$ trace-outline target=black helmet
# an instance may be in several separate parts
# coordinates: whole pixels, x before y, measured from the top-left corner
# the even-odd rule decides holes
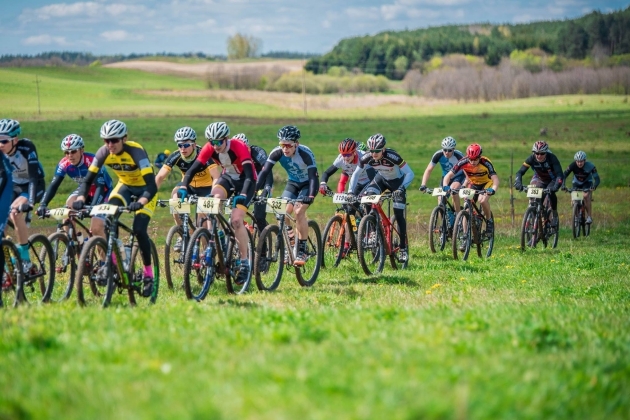
[[[277,136],[279,140],[284,141],[288,141],[297,142],[301,138],[301,134],[299,130],[296,126],[288,125],[281,128],[278,132]]]

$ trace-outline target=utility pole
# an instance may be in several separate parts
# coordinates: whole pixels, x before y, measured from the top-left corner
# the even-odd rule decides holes
[[[303,66],[302,79],[302,84],[303,102],[303,106],[304,116],[306,119],[307,115],[307,106],[306,97],[305,78],[305,70]]]
[[[509,179],[510,187],[510,196],[511,214],[511,218],[512,226],[513,228],[515,223],[515,219],[514,200],[515,200],[514,195],[513,189],[512,174],[514,173],[513,168],[513,152],[512,150],[511,156],[510,175]]]
[[[36,86],[37,95],[38,109],[38,114],[41,115],[40,99],[39,84],[40,82],[38,78],[38,76],[36,73],[36,82],[35,80]]]

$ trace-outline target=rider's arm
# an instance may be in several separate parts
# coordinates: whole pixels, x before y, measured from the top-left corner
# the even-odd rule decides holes
[[[370,154],[365,153],[359,160],[358,164],[350,179],[350,184],[348,190],[350,192],[354,191],[356,187],[361,176],[366,172],[366,168],[371,166],[367,164],[371,159]]]
[[[432,163],[434,162],[430,162],[427,166],[423,175],[421,185],[425,185],[426,186],[429,179],[430,175],[432,171],[435,166],[436,165]]]
[[[182,187],[188,187],[194,175],[203,170],[208,162],[211,158],[214,151],[213,147],[209,142],[203,146],[199,154],[195,160],[187,171],[182,180]],[[213,185],[216,181],[213,176]]]
[[[35,203],[36,197],[36,188],[38,181],[38,177],[40,170],[40,165],[39,161],[35,147],[31,143],[29,146],[28,154],[25,154],[28,163],[29,185],[28,189],[29,195],[29,204],[32,205]]]
[[[495,174],[491,175],[491,179],[493,184],[492,187],[495,192],[498,188],[500,183],[499,180],[498,176],[495,172]]]
[[[64,178],[64,174],[59,175],[59,171],[57,171],[44,195],[41,200],[40,203],[41,206],[46,207],[49,202],[53,199],[55,195]]]
[[[155,179],[155,175],[151,172],[144,175],[143,176],[146,185],[143,193],[140,197],[139,201],[144,198],[147,202],[142,202],[142,204],[146,204],[152,200],[155,195],[158,191],[158,187],[157,187]]]
[[[171,170],[171,168],[165,165],[163,165],[160,169],[158,173],[155,177],[155,182],[158,188],[160,187],[162,183],[168,176]]]
[[[600,183],[600,178],[598,174],[597,169],[594,167],[592,171],[593,181],[593,188],[597,188]]]
[[[525,163],[521,166],[521,167],[516,173],[515,180],[516,182],[520,182],[522,185],[522,177],[527,171],[530,167],[530,166]]]
[[[309,185],[309,196],[314,197],[316,196],[318,191],[319,185],[319,178],[318,174],[317,169],[316,167],[310,167],[309,169],[308,167]]]
[[[336,173],[336,172],[338,169],[334,164],[332,165],[324,171],[321,179],[321,183],[327,183],[330,176],[331,176]]]
[[[243,186],[240,194],[246,196],[249,190],[251,185],[255,185],[255,171],[253,163],[251,160],[247,160],[242,163],[243,172],[245,176],[245,181],[243,182]]]
[[[402,185],[405,189],[409,186],[414,178],[415,175],[413,171],[410,167],[406,162],[402,162],[404,163],[400,166],[401,173],[405,176],[404,177]]]
[[[273,182],[271,171],[276,162],[281,158],[282,154],[282,150],[280,147],[276,147],[269,153],[268,158],[258,176],[258,182],[257,180],[256,190],[262,189],[265,185],[266,178],[272,178],[270,182]]]
[[[567,179],[568,176],[573,172],[574,168],[575,162],[572,162],[563,173],[563,179]]]
[[[94,181],[97,177],[106,159],[109,154],[109,151],[106,145],[100,147],[96,153],[93,160],[88,168],[87,174],[83,181],[78,190],[78,198],[85,198],[89,189]]]
[[[557,189],[559,189],[561,185],[562,186],[564,178],[564,177],[561,165],[558,159],[555,155],[551,154],[554,158],[552,160],[552,168],[553,172],[556,177],[555,181],[558,185],[557,184]]]
[[[348,182],[350,177],[347,175],[348,174],[342,173],[339,180],[337,188],[337,192],[339,193],[343,193]]]

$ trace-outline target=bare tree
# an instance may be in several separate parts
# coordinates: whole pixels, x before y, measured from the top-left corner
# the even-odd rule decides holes
[[[262,40],[256,37],[239,33],[227,38],[228,59],[240,59],[258,56],[262,48]]]

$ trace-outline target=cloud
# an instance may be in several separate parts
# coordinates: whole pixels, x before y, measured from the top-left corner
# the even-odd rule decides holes
[[[128,41],[132,40],[135,41],[144,39],[141,35],[133,35],[124,30],[114,30],[112,31],[105,31],[100,34],[101,37],[108,41]]]
[[[24,9],[18,19],[23,22],[42,21],[47,21],[55,19],[74,18],[88,18],[92,19],[105,20],[111,17],[117,17],[127,15],[134,15],[144,13],[148,11],[147,7],[140,5],[128,5],[121,3],[105,4],[94,2],[79,2],[71,4],[63,3],[54,4],[35,9]]]
[[[38,45],[49,45],[54,44],[62,46],[69,45],[65,37],[54,37],[47,34],[42,34],[44,35],[31,36],[23,40],[21,44],[33,46]]]

